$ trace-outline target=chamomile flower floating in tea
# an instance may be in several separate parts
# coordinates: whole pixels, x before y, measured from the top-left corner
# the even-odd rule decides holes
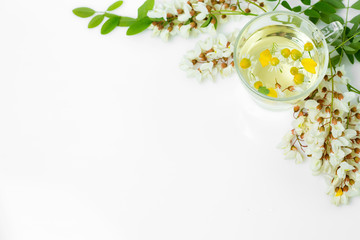
[[[319,54],[314,44],[310,38],[292,28],[281,26],[269,26],[259,30],[246,39],[246,42],[239,51],[239,68],[248,83],[259,92],[270,97],[277,98],[288,97],[296,95],[306,90],[311,87],[318,77],[319,72],[318,68]]]

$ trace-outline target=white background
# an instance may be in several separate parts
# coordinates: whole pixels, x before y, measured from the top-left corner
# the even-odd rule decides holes
[[[270,112],[259,107],[252,101],[236,76],[202,84],[193,79],[188,79],[178,66],[183,54],[192,48],[198,39],[187,40],[178,37],[166,44],[148,32],[130,37],[125,36],[125,29],[118,29],[106,36],[100,36],[99,29],[87,30],[88,20],[75,17],[70,10],[85,5],[102,11],[114,1],[86,0],[69,0],[57,1],[41,0],[23,1],[14,0],[1,2],[0,80],[0,240],[96,240],[101,239],[142,240],[155,239],[160,240],[277,239],[331,239],[358,238],[360,199],[353,199],[348,206],[334,207],[326,194],[327,186],[322,177],[312,176],[308,162],[298,165],[285,159],[276,147],[284,133],[291,128],[292,112]],[[143,0],[127,0],[117,13],[136,17],[136,10]],[[245,18],[219,30],[228,33],[234,27],[241,28],[249,19]],[[360,74],[358,65],[346,67],[353,76]]]

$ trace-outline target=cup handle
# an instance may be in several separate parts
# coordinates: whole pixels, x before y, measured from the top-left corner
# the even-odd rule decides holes
[[[340,37],[343,32],[343,26],[339,21],[336,21],[332,22],[328,25],[325,27],[321,29],[321,31],[325,37],[327,43],[331,43],[333,42]]]

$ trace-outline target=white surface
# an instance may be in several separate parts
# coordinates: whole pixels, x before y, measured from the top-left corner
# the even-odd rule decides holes
[[[0,114],[0,240],[96,240],[101,239],[142,240],[155,239],[160,240],[277,239],[339,239],[345,237],[358,238],[358,213],[360,209],[360,199],[354,199],[348,207],[334,207],[326,194],[326,185],[321,177],[312,176],[308,163],[297,165],[292,161],[286,161],[276,147],[282,136],[290,128],[291,112],[268,112],[254,104],[235,75],[231,78],[202,84],[187,78],[178,65],[183,54],[194,46],[196,39],[186,40],[179,37],[168,43],[151,37],[149,32],[128,38],[124,29],[118,29],[108,36],[100,36],[99,29],[87,30],[87,21],[76,17],[70,12],[74,7],[87,6],[100,10],[104,9],[113,1],[70,1],[33,0],[29,1],[3,1],[0,17],[2,31],[0,42]],[[134,16],[142,0],[126,1],[118,13]],[[355,67],[347,67],[352,73],[360,73]],[[233,24],[240,28],[247,20]]]

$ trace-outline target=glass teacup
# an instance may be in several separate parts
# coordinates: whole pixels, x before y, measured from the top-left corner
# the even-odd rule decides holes
[[[310,21],[302,17],[295,13],[282,11],[278,11],[263,14],[251,20],[241,31],[236,40],[234,53],[235,67],[239,76],[246,88],[258,103],[268,108],[275,109],[284,109],[307,97],[318,85],[322,80],[327,70],[329,61],[329,55],[327,43],[331,43],[341,35],[343,28],[339,22],[333,22],[324,28],[320,30]]]

